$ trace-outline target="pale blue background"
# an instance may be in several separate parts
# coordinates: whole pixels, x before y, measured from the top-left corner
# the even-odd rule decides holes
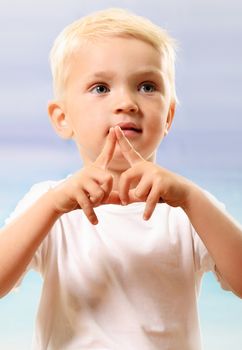
[[[46,111],[47,102],[51,97],[51,81],[48,63],[48,54],[54,39],[61,29],[70,22],[92,11],[112,6],[126,7],[141,15],[145,15],[158,24],[166,28],[178,39],[180,46],[177,63],[177,88],[180,101],[172,131],[159,150],[158,160],[161,165],[187,176],[209,190],[225,203],[230,213],[242,222],[242,82],[242,2],[238,0],[204,0],[110,1],[65,1],[29,0],[17,1],[10,0],[0,3],[0,198],[0,224],[13,209],[17,202],[33,183],[48,179],[59,179],[81,166],[81,162],[75,149],[71,143],[59,140],[50,127]],[[242,350],[242,303],[240,299],[220,289],[213,276],[209,274],[204,280],[200,303],[202,331],[206,350]],[[31,272],[24,281],[19,292],[10,294],[0,301],[0,350],[29,349],[35,313],[41,285],[40,278]]]

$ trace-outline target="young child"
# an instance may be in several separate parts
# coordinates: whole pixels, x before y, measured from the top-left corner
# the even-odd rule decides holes
[[[62,138],[72,138],[75,142],[83,161],[83,169],[59,182],[49,181],[35,185],[19,204],[0,234],[0,292],[2,297],[20,283],[23,275],[32,267],[43,276],[43,288],[37,318],[33,349],[134,350],[201,350],[197,305],[197,298],[201,279],[204,271],[214,271],[225,288],[242,297],[242,228],[231,219],[213,197],[188,180],[157,165],[154,160],[158,146],[170,129],[174,116],[176,101],[174,63],[174,40],[163,30],[147,20],[123,10],[113,9],[99,12],[77,21],[66,28],[55,41],[51,54],[55,99],[48,104],[49,116],[56,131]]]

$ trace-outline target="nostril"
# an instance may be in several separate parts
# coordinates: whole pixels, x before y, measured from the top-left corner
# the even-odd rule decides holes
[[[136,113],[138,110],[138,106],[136,105],[128,105],[124,106],[116,108],[116,112],[119,113],[123,112]]]
[[[116,111],[116,113],[120,113],[124,112],[133,113],[137,112],[139,110],[137,102],[135,98],[131,93],[122,91],[114,102],[114,108]]]

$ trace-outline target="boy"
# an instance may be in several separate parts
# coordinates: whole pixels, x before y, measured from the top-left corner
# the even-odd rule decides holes
[[[222,210],[214,199],[190,181],[155,164],[155,155],[159,144],[170,129],[174,116],[176,100],[174,70],[174,43],[167,33],[148,21],[122,10],[106,10],[77,21],[65,29],[56,40],[51,55],[55,100],[51,101],[48,109],[52,124],[59,135],[64,138],[72,138],[76,143],[84,164],[83,169],[59,182],[47,182],[35,185],[21,202],[0,235],[0,290],[2,297],[19,283],[28,269],[35,268],[43,277],[43,289],[37,319],[33,349],[43,349],[150,350],[154,349],[185,350],[197,350],[201,348],[197,313],[197,297],[203,272],[210,270],[214,271],[224,286],[241,297],[242,293],[241,265],[242,261],[242,229]]]

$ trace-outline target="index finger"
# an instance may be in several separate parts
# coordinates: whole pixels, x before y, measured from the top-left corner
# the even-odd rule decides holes
[[[137,152],[129,141],[125,136],[123,132],[119,126],[116,126],[115,129],[116,134],[118,142],[120,146],[122,152],[124,156],[128,161],[130,164],[131,165],[141,161],[142,160],[143,160],[142,156]]]
[[[115,148],[116,142],[116,138],[115,133],[113,128],[111,127],[109,131],[109,133],[106,139],[106,141],[103,148],[101,152],[94,163],[99,167],[105,170],[112,159]]]

